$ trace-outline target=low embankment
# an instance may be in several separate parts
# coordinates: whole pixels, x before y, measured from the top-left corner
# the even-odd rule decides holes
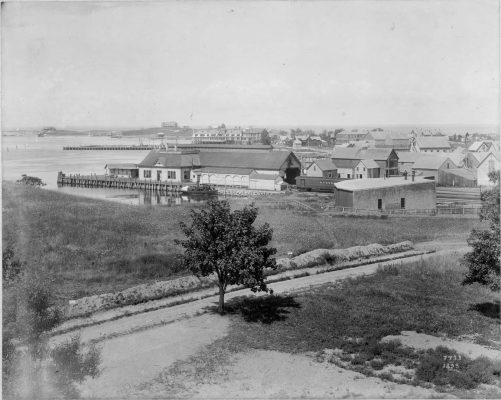
[[[214,277],[200,278],[193,276],[187,276],[171,280],[140,285],[116,292],[86,297],[71,301],[65,309],[65,317],[69,319],[87,315],[98,311],[136,304],[167,297],[171,297],[185,293],[197,291],[205,288],[216,287],[217,283]],[[413,244],[409,241],[385,246],[378,244],[373,244],[366,246],[357,246],[344,249],[319,249],[304,253],[292,258],[283,258],[277,259],[277,269],[267,271],[267,276],[278,275],[276,280],[280,280],[280,274],[285,271],[311,268],[323,265],[330,265],[329,270],[339,269],[347,267],[346,263],[358,260],[362,263],[381,256],[402,253],[413,249]],[[356,266],[356,263],[348,266]]]

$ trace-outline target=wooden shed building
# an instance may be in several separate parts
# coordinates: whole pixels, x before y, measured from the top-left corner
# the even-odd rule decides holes
[[[395,177],[393,178],[365,179],[346,180],[335,184],[334,194],[336,206],[345,207],[362,210],[421,209],[436,209],[436,198],[435,181],[417,177]]]

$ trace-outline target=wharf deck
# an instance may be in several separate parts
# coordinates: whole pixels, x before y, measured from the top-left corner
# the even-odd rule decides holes
[[[195,185],[190,182],[177,183],[162,181],[148,180],[144,180],[136,178],[125,178],[106,175],[86,175],[72,174],[68,175],[59,171],[57,179],[57,184],[61,186],[88,187],[105,188],[134,189],[171,192],[180,192],[182,187],[186,186]]]
[[[132,150],[136,150],[143,151],[141,150],[165,149],[165,145],[81,145],[79,146],[63,146],[63,150],[68,150],[72,151],[79,150],[91,150],[89,151],[95,150],[99,151],[100,150],[104,150],[108,151],[110,150],[115,151]]]

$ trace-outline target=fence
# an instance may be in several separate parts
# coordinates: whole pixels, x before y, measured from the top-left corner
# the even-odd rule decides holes
[[[313,207],[304,203],[291,199],[281,199],[276,201],[270,201],[260,202],[260,205],[274,208],[291,209],[299,209],[305,211],[314,212],[325,215],[346,215],[369,216],[438,216],[442,215],[451,216],[478,217],[481,206],[454,206],[440,207],[429,209],[397,209],[379,210],[357,209],[348,207],[330,206],[323,209]]]

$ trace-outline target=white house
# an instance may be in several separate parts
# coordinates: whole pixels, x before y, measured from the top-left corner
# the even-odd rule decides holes
[[[483,152],[484,156],[474,169],[476,173],[477,184],[481,186],[489,186],[495,184],[489,180],[488,174],[493,171],[500,170],[500,159],[499,154],[492,152],[488,153],[484,153]]]
[[[359,161],[354,168],[354,175],[355,179],[380,178],[380,166],[372,159],[365,159]]]
[[[304,173],[306,176],[317,177],[322,177],[337,178],[338,171],[336,166],[331,159],[316,159],[306,168]]]

